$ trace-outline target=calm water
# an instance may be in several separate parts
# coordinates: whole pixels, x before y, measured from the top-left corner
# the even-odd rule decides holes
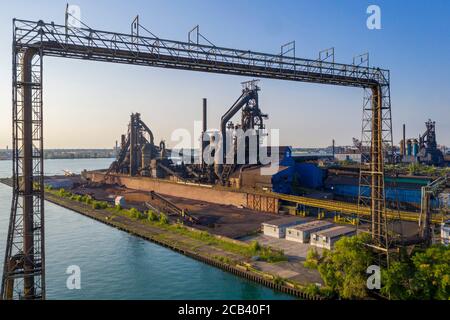
[[[250,282],[133,236],[47,202],[46,207],[46,239],[47,295],[48,299],[291,299],[291,297]],[[46,174],[62,174],[62,170],[66,169],[77,173],[84,169],[95,169],[106,168],[112,160],[108,159],[83,159],[81,160],[46,160],[45,165]],[[11,190],[8,186],[0,185],[0,263],[3,264],[6,235],[10,210]],[[78,265],[81,270],[81,290],[67,290],[65,269],[71,265]],[[11,161],[0,161],[0,177],[9,177],[11,173]]]

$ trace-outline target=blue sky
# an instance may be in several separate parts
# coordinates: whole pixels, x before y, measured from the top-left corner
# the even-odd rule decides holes
[[[450,145],[450,1],[443,0],[423,1],[367,1],[361,0],[277,1],[253,0],[205,1],[197,0],[181,1],[79,1],[69,2],[80,6],[83,22],[94,28],[128,33],[132,18],[139,13],[143,25],[162,38],[186,41],[188,30],[198,23],[203,34],[216,45],[272,53],[278,53],[282,44],[295,39],[297,57],[316,58],[320,50],[335,46],[337,62],[351,63],[354,55],[370,51],[370,65],[391,69],[391,89],[394,136],[396,144],[401,138],[401,125],[406,123],[408,137],[416,137],[425,130],[424,122],[429,118],[437,121],[437,133],[438,143]],[[185,128],[193,132],[193,121],[201,119],[201,98],[209,98],[209,127],[217,127],[221,116],[240,94],[240,82],[249,79],[240,77],[60,59],[45,58],[44,83],[45,147],[111,147],[125,130],[130,112],[140,112],[144,121],[152,128],[157,139],[165,138],[171,146],[170,135],[176,128]],[[261,79],[260,107],[269,114],[267,127],[280,129],[281,143],[300,147],[327,146],[334,137],[338,145],[351,144],[352,137],[360,137],[362,105],[362,90],[353,88],[337,87]],[[9,1],[0,12],[0,149],[11,144],[11,22],[13,17],[26,19],[64,22],[65,1]],[[371,3],[381,7],[382,30],[369,30],[366,26],[366,9]]]

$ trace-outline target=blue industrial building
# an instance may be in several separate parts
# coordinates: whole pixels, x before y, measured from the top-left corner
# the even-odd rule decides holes
[[[304,162],[306,163],[295,163],[295,171],[297,175],[298,183],[299,181],[300,186],[308,188],[318,189],[323,187],[326,175],[326,171],[318,167],[316,164],[312,163]]]
[[[346,198],[350,200],[356,200],[359,195],[359,178],[356,168],[353,172],[344,170],[340,173],[338,169],[333,175],[330,170],[319,167],[317,164],[307,157],[292,156],[292,151],[291,147],[285,146],[280,146],[278,150],[279,154],[279,167],[275,172],[270,175],[266,176],[260,174],[260,168],[249,168],[240,173],[242,185],[260,188],[266,188],[274,192],[286,194],[292,194],[294,180],[300,186],[304,188],[333,193],[334,196]],[[387,201],[405,203],[420,206],[421,200],[421,187],[427,184],[431,180],[407,177],[392,178],[387,177],[385,180],[385,192]],[[369,187],[363,187],[362,191],[366,194],[370,193]],[[432,200],[434,205],[436,201]],[[268,154],[270,155],[270,148]]]
[[[404,177],[395,179],[388,177],[385,180],[385,190],[386,200],[394,202],[398,201],[402,203],[407,203],[420,206],[421,202],[421,187],[427,184],[430,180],[425,179],[409,178]],[[329,175],[325,181],[324,188],[332,192],[337,196],[338,196],[356,199],[359,194],[359,177],[340,175]],[[362,193],[369,194],[371,188],[367,187],[363,187]],[[433,204],[436,204],[433,199]]]
[[[409,203],[413,204],[420,205],[421,201],[421,189],[405,189],[385,187],[386,200],[396,202],[397,201],[405,203]],[[349,185],[337,184],[331,185],[327,185],[327,190],[330,190],[334,194],[338,196],[352,198],[357,198],[359,194],[359,185]],[[362,192],[365,194],[369,194],[370,187],[363,187]]]
[[[279,156],[279,160],[280,168],[277,173],[273,174],[271,179],[272,187],[273,192],[288,194],[292,194],[292,186],[296,172],[295,171],[295,162],[292,156],[292,148],[289,146],[281,146],[278,148]]]
[[[260,166],[245,168],[243,170],[234,172],[230,177],[231,181],[238,181],[239,186],[273,191],[278,193],[291,194],[292,192],[292,185],[296,174],[295,169],[295,162],[292,158],[292,151],[290,147],[286,146],[279,146],[278,149],[279,156],[278,161],[262,167]],[[265,150],[261,150],[261,152],[267,152],[268,157],[272,155],[272,151],[274,147],[270,147]],[[265,174],[260,170],[268,170],[270,167],[276,171]],[[278,163],[278,167],[273,167],[274,163]]]
[[[359,195],[359,178],[357,173],[337,174],[329,174],[327,169],[320,168],[316,163],[310,162],[302,162],[297,160],[295,164],[295,175],[300,186],[307,188],[320,190],[330,192],[339,197],[343,197],[351,199],[357,199]],[[421,200],[421,187],[432,181],[428,179],[424,179],[405,177],[393,178],[387,177],[385,180],[385,192],[387,201],[407,203],[420,206]],[[366,195],[370,191],[367,186],[366,190],[362,190]],[[434,205],[436,201],[432,200]]]
[[[280,169],[276,174],[272,175],[271,181],[272,183],[272,191],[274,192],[286,194],[291,194],[292,190],[293,178],[295,174],[295,171],[293,166],[289,166],[291,167],[281,167]]]

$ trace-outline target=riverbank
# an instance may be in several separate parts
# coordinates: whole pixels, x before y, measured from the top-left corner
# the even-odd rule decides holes
[[[203,231],[176,224],[167,224],[131,216],[127,210],[118,210],[110,207],[94,209],[92,204],[81,202],[59,195],[58,191],[46,190],[45,197],[48,201],[108,225],[171,249],[172,250],[210,265],[276,290],[304,299],[320,299],[321,297],[308,293],[307,286],[283,278],[278,275],[265,272],[252,265],[254,256],[259,254],[261,259],[266,259],[268,265],[271,259],[278,260],[276,252],[270,251],[263,247],[256,249],[249,244],[224,237],[212,235]],[[10,185],[10,179],[2,179],[0,182]]]

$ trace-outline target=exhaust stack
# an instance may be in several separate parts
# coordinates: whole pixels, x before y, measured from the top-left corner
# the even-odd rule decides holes
[[[403,152],[402,156],[405,157],[406,155],[406,126],[407,125],[403,124]]]
[[[204,158],[203,153],[207,146],[207,141],[205,141],[205,136],[207,129],[207,99],[205,98],[203,98],[203,114],[202,112],[203,117],[202,121],[202,125],[201,146],[200,162],[203,167],[204,164]]]

